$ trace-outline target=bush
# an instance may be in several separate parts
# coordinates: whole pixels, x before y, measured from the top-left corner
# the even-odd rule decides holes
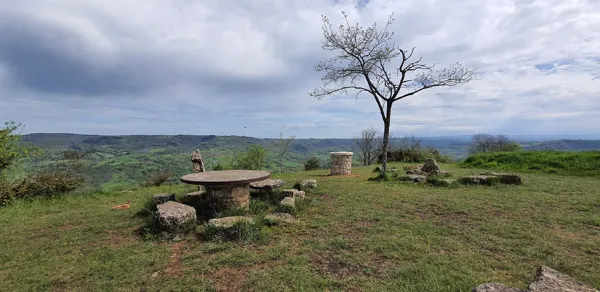
[[[165,183],[170,179],[173,174],[171,171],[160,171],[155,173],[154,173],[149,177],[147,183],[146,181],[146,186],[152,186],[156,187],[160,186]]]
[[[217,171],[230,169],[231,168],[224,164],[221,163],[221,162],[217,162],[213,164],[212,169],[213,171]]]
[[[308,158],[305,164],[305,170],[307,171],[319,169],[320,165],[320,162],[317,157],[313,156],[309,158]]]
[[[50,197],[67,193],[72,191],[80,187],[84,184],[85,180],[82,176],[69,172],[41,172],[29,176],[13,187],[14,196],[16,199],[20,199],[38,197]]]

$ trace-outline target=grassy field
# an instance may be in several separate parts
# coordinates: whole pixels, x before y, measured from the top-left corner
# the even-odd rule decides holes
[[[467,168],[482,168],[537,173],[543,173],[582,176],[593,176],[600,177],[600,151],[585,151],[577,152],[555,151],[518,151],[520,152],[481,153],[470,157],[458,165]]]
[[[146,240],[137,233],[144,220],[136,215],[151,194],[167,191],[181,194],[194,188],[180,185],[134,190],[130,192],[96,193],[66,197],[50,201],[19,202],[0,211],[0,290],[7,291],[352,291],[467,291],[484,282],[500,282],[523,289],[531,281],[538,266],[548,265],[596,288],[600,288],[600,181],[596,178],[524,173],[522,186],[464,186],[449,188],[437,188],[398,182],[375,182],[366,180],[373,175],[372,168],[355,168],[352,177],[326,177],[326,170],[275,175],[289,182],[286,187],[301,179],[316,178],[320,186],[298,218],[302,221],[298,226],[268,228],[269,240],[263,243],[219,243],[203,241],[200,236],[192,236],[177,242]],[[453,165],[441,165],[456,175],[475,174],[481,170],[457,168]],[[132,209],[112,212],[110,206],[131,200]]]

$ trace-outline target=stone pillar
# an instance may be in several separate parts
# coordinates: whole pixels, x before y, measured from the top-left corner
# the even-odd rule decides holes
[[[214,185],[206,186],[206,199],[218,209],[240,209],[248,210],[250,202],[249,184],[237,184],[235,185]]]
[[[331,168],[331,175],[344,175],[351,174],[352,162],[352,158],[353,152],[330,152]]]

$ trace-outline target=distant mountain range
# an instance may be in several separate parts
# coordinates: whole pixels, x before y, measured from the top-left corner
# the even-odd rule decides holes
[[[75,150],[87,152],[81,171],[88,179],[88,186],[108,189],[118,187],[126,187],[142,183],[152,174],[159,171],[170,170],[173,174],[173,182],[178,177],[191,171],[190,153],[196,149],[200,149],[206,166],[210,169],[218,164],[228,164],[239,154],[253,144],[261,145],[270,150],[267,155],[265,169],[271,171],[279,170],[276,156],[271,147],[277,139],[263,139],[239,136],[193,135],[140,135],[112,136],[69,134],[38,133],[24,135],[22,141],[38,146],[44,150],[44,155],[31,160],[23,168],[23,173],[41,169],[51,168],[54,163],[61,161],[65,150]],[[284,158],[284,168],[287,172],[300,170],[308,157],[316,156],[326,168],[329,158],[329,151],[354,151],[354,139],[295,139],[292,144],[290,153]],[[522,137],[520,139],[512,138],[520,142],[526,150],[563,150],[568,151],[591,150],[600,150],[600,140],[571,140],[529,141]],[[452,136],[450,137],[429,137],[421,138],[421,147],[434,147],[442,153],[458,159],[467,158],[471,136]],[[399,142],[395,140],[392,145]]]

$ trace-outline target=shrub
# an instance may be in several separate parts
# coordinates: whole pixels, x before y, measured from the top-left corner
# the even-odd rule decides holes
[[[85,180],[82,176],[71,172],[40,172],[27,177],[13,187],[14,197],[18,199],[38,197],[50,197],[67,193],[72,191],[80,187],[84,184]]]
[[[296,189],[300,191],[302,191],[302,186],[301,182],[296,182],[293,186],[293,187],[291,188]]]
[[[152,174],[148,179],[146,183],[147,186],[152,186],[156,187],[160,186],[165,183],[170,179],[173,174],[171,171],[160,171]]]
[[[213,171],[217,171],[230,169],[231,168],[221,162],[217,162],[213,164],[212,169]]]
[[[309,158],[308,158],[305,164],[305,170],[307,171],[319,169],[320,165],[320,162],[317,157],[313,156]]]

